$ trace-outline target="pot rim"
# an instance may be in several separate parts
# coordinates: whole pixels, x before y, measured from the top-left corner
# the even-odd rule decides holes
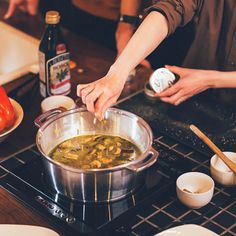
[[[146,121],[142,118],[130,112],[121,109],[115,108],[110,108],[106,109],[109,111],[113,111],[117,113],[121,113],[135,119],[136,121],[141,123],[147,131],[149,137],[148,144],[146,149],[137,159],[124,164],[108,168],[80,169],[69,166],[58,162],[53,160],[53,159],[46,154],[43,151],[39,141],[41,134],[45,128],[46,128],[52,123],[58,119],[71,114],[79,112],[87,112],[89,111],[85,108],[76,108],[66,111],[54,116],[48,120],[41,126],[37,132],[36,137],[36,144],[38,149],[43,157],[45,157],[49,162],[66,170],[71,172],[82,173],[106,172],[108,171],[111,172],[126,168],[130,170],[128,167],[139,163],[143,161],[147,158],[149,154],[151,149],[152,149],[153,135],[151,128]]]

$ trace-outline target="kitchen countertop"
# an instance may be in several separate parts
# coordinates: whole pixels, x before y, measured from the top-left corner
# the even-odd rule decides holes
[[[112,51],[84,38],[79,37],[64,29],[63,32],[70,48],[71,59],[77,63],[77,67],[71,71],[73,84],[72,87],[71,97],[75,98],[76,84],[90,82],[103,76],[107,72],[115,57],[115,53]],[[6,159],[13,153],[15,153],[27,147],[35,142],[35,135],[37,130],[32,121],[40,114],[40,103],[42,99],[39,94],[31,91],[37,86],[37,81],[28,83],[20,92],[15,88],[19,85],[31,80],[34,76],[32,75],[27,75],[17,81],[12,82],[4,86],[11,95],[16,97],[23,107],[25,113],[23,122],[7,139],[7,140],[0,144],[0,163]],[[8,192],[0,187],[0,224],[29,224],[49,227],[55,230],[53,226],[39,215],[27,208]],[[39,39],[44,31],[44,24],[43,20],[40,16],[32,17],[17,11],[13,18],[5,22]],[[142,89],[144,83],[150,72],[141,68],[137,71],[137,77],[138,83],[133,81],[126,84],[126,87],[121,96],[124,97],[138,90]],[[0,3],[0,19],[2,19],[7,6],[6,2],[2,1]],[[82,68],[85,72],[81,73],[77,72],[78,68]]]

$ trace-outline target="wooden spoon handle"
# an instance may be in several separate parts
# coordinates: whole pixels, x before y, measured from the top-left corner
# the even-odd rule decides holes
[[[222,159],[227,166],[235,173],[236,173],[236,163],[235,163],[228,158],[211,140],[200,130],[194,125],[190,125],[190,129],[207,145],[208,145],[209,148]]]

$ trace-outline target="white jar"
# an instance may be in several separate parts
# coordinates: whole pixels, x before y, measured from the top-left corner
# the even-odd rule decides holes
[[[150,77],[149,82],[150,85],[153,90],[157,93],[159,93],[170,87],[175,83],[177,79],[175,75],[169,70],[165,68],[160,68],[156,70],[155,70]]]

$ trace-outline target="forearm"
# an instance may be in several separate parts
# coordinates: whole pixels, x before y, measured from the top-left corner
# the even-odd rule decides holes
[[[132,36],[136,28],[136,27],[139,22],[139,16],[138,18],[141,1],[142,0],[121,0],[120,7],[120,17],[119,22],[117,26],[116,33],[116,37],[117,55],[120,55],[124,48],[125,47]]]
[[[168,28],[166,19],[161,13],[157,12],[151,12],[144,20],[135,33],[128,43],[126,47],[113,65],[112,64],[111,70],[116,72],[120,74],[124,79],[128,75],[130,71],[134,68],[145,58],[164,40],[168,32]]]
[[[141,0],[121,0],[120,9],[120,14],[132,16],[137,16],[139,13],[140,6],[141,4]]]
[[[206,78],[207,81],[208,79],[209,87],[214,88],[236,88],[236,71],[227,72],[217,71],[210,71],[211,75]]]

